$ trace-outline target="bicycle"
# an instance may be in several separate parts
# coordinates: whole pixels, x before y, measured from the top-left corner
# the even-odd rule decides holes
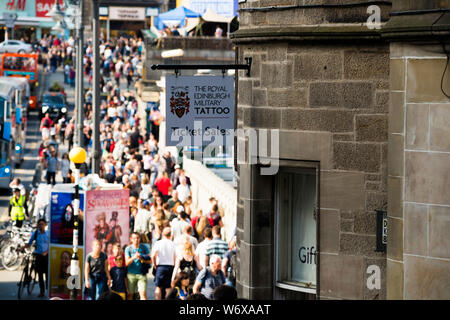
[[[23,228],[18,228],[14,226],[11,228],[10,233],[11,234],[9,238],[3,242],[2,247],[0,253],[1,260],[3,267],[9,271],[14,271],[18,269],[21,265],[24,257],[24,253],[16,249],[23,247],[27,243],[30,238],[32,232],[32,228],[29,222],[25,222]]]
[[[38,274],[36,270],[36,259],[35,255],[31,252],[27,252],[24,257],[22,265],[24,266],[20,280],[18,284],[18,300],[22,299],[22,296],[25,289],[27,290],[28,294],[32,293],[35,287],[38,282]]]

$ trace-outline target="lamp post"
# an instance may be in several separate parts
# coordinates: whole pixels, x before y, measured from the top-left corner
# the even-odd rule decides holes
[[[92,149],[93,153],[92,162],[92,167],[91,172],[94,174],[99,174],[100,170],[101,151],[100,148],[100,82],[100,61],[99,42],[100,25],[99,16],[99,0],[92,0],[92,7],[93,13],[92,18],[93,40],[93,77],[92,81],[93,89],[93,98],[92,102],[93,118],[93,140]]]
[[[76,32],[75,34],[76,40],[76,59],[76,77],[75,100],[76,117],[75,122],[74,145],[82,147],[83,125],[84,97],[84,90],[83,67],[83,41],[84,43],[83,34],[84,30],[83,23],[83,0],[68,0],[69,4],[69,7],[73,9],[74,15],[72,16]]]
[[[74,163],[75,167],[74,175],[75,177],[75,183],[74,206],[74,211],[73,244],[73,254],[71,259],[71,263],[70,272],[71,276],[76,282],[71,291],[70,296],[71,300],[77,300],[77,288],[80,288],[80,278],[79,259],[77,254],[78,248],[78,216],[80,201],[79,187],[80,173],[80,169],[81,165],[85,162],[87,156],[86,152],[83,148],[79,147],[74,147],[69,154],[69,159]]]

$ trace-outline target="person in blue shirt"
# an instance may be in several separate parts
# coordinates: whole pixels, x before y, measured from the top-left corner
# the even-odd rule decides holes
[[[144,270],[143,264],[150,264],[151,262],[149,255],[150,253],[147,247],[140,243],[140,236],[137,232],[132,232],[130,238],[131,244],[125,248],[125,264],[127,268],[127,275],[129,294],[129,300],[132,300],[136,290],[139,292],[140,300],[147,300],[146,296],[147,282],[147,274],[148,270]]]
[[[48,287],[47,283],[48,279],[48,261],[49,239],[49,233],[46,229],[46,223],[45,219],[38,219],[38,229],[32,233],[31,237],[29,241],[25,246],[27,247],[31,246],[36,241],[36,247],[34,252],[36,260],[35,259],[36,270],[38,274],[40,293],[37,297],[44,297],[46,288]],[[44,273],[45,275],[45,284],[44,281]]]

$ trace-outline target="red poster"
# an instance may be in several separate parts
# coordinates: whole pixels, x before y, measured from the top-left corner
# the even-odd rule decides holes
[[[129,240],[129,189],[123,190],[91,190],[86,192],[85,228],[86,251],[85,252],[86,255],[92,251],[92,240],[100,240],[102,244],[102,250],[109,255],[111,254],[112,245],[116,242],[120,242],[121,246],[128,244]]]
[[[55,0],[36,0],[36,17],[46,17],[46,15],[50,10],[55,3]],[[63,0],[59,0],[61,7],[63,3]]]

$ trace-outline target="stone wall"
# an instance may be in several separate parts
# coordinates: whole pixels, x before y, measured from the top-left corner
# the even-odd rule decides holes
[[[385,254],[376,252],[376,228],[375,209],[387,209],[387,153],[389,97],[389,46],[383,43],[331,44],[301,44],[286,42],[255,42],[239,45],[240,63],[244,63],[244,57],[252,57],[253,61],[250,78],[240,71],[238,89],[238,128],[280,128],[280,159],[320,162],[320,297],[338,299],[382,299],[386,297]],[[274,265],[274,205],[273,176],[261,176],[257,165],[243,164],[239,166],[238,234],[240,271],[238,275],[238,288],[241,296],[252,299],[301,298],[303,295],[276,288],[273,283]],[[377,264],[381,269],[381,290],[368,290],[366,286],[367,276],[367,265]]]
[[[450,170],[450,99],[441,92],[441,79],[447,62],[441,46],[435,45],[392,44],[390,57],[391,75],[391,96],[389,126],[389,175],[388,179],[389,201],[387,276],[388,280],[387,298],[392,299],[449,299],[450,269],[450,193],[450,180],[448,174]],[[450,93],[450,77],[447,71],[443,82],[445,92]]]

